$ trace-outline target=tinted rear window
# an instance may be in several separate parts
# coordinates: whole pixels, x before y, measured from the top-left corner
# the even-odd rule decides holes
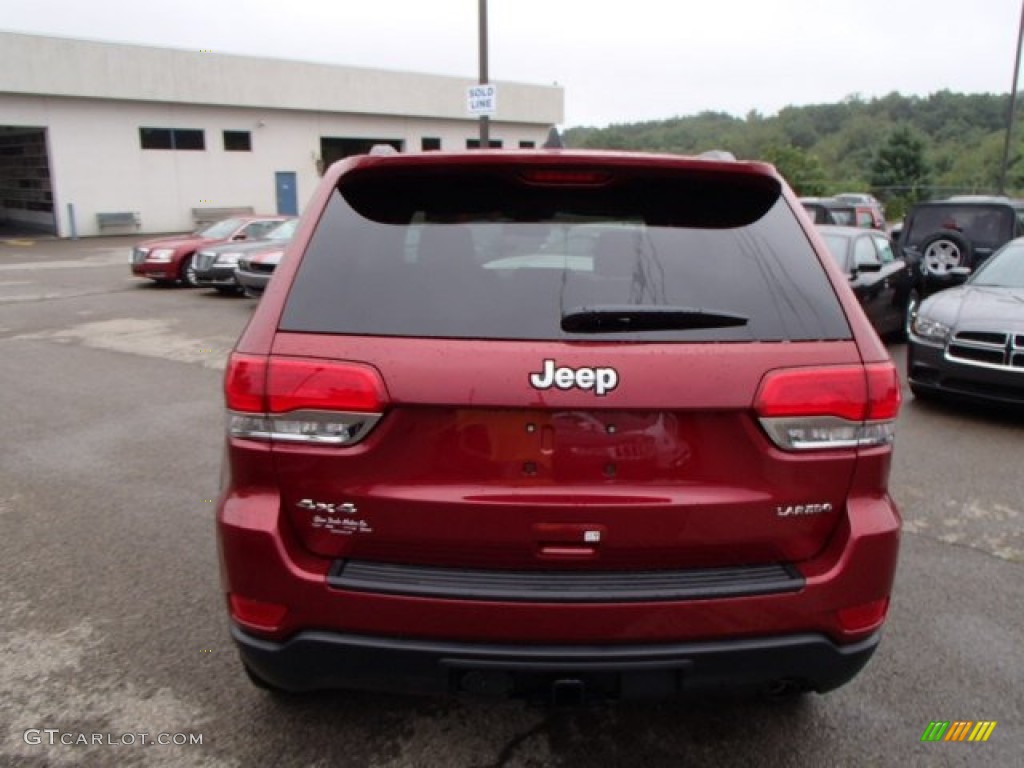
[[[914,211],[906,236],[906,245],[917,246],[926,238],[943,230],[954,230],[961,233],[973,243],[991,246],[996,246],[1008,241],[1013,235],[1014,213],[1009,207],[974,205],[930,205],[920,207]]]
[[[833,290],[806,237],[773,180],[742,175],[617,176],[609,183],[586,185],[529,184],[509,170],[487,172],[421,169],[413,173],[371,169],[344,177],[323,214],[299,268],[282,317],[281,330],[319,333],[478,339],[662,341],[807,340],[849,338],[849,328]],[[745,317],[745,324],[711,328],[577,333],[563,330],[562,317],[579,309],[635,307],[641,312],[661,307],[696,309]]]

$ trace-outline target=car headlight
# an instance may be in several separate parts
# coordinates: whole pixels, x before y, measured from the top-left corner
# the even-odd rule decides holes
[[[929,318],[919,313],[912,324],[912,333],[923,341],[938,344],[945,344],[949,338],[951,331],[950,326],[944,324]]]
[[[174,249],[168,249],[158,249],[151,251],[147,257],[147,261],[164,263],[172,261]]]
[[[215,258],[215,263],[222,265],[237,265],[241,256],[241,253],[221,253]]]

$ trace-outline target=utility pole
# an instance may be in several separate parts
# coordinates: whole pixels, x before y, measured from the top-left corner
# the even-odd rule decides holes
[[[478,0],[479,8],[479,85],[486,85],[489,79],[488,68],[487,0]],[[480,149],[489,149],[489,115],[480,115]],[[1024,22],[1024,16],[1021,21]]]
[[[1021,18],[1019,28],[1012,84],[1010,94],[1007,124],[1003,156],[1001,166],[998,190],[1000,194],[1006,195],[1006,179],[1010,156],[1011,139],[1016,111],[1016,100],[1018,88],[1018,81],[1022,48],[1022,42],[1024,42],[1024,1],[1022,1]]]

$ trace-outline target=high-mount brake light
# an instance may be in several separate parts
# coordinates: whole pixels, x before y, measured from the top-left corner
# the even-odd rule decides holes
[[[764,429],[778,447],[792,451],[820,450],[888,445],[892,442],[901,398],[897,370],[891,362],[864,366],[843,366],[812,368],[784,369],[770,372],[763,378],[754,402],[754,408]]]
[[[591,170],[553,169],[536,168],[538,169],[527,169],[521,172],[521,178],[528,183],[542,185],[583,186],[598,186],[608,183],[613,178],[611,173],[605,171]]]
[[[365,437],[381,417],[388,398],[382,379],[374,368],[356,363],[340,363],[307,358],[266,358],[235,353],[230,357],[225,377],[225,396],[229,414],[228,431],[232,437],[268,442],[313,444],[337,446],[352,445]]]

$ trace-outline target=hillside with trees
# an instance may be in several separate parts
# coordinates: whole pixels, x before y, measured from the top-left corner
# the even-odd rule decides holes
[[[895,93],[868,101],[854,95],[839,103],[786,108],[769,117],[752,110],[744,119],[715,111],[666,120],[612,125],[603,128],[579,127],[565,131],[565,142],[568,147],[640,150],[692,154],[715,148],[729,150],[739,158],[772,161],[801,196],[820,196],[846,191],[870,191],[888,204],[891,217],[898,216],[911,201],[962,193],[997,193],[1008,111],[1008,95],[964,94],[941,91],[925,97],[905,96]],[[1024,190],[1024,126],[1016,125],[1005,191],[1012,196]]]

